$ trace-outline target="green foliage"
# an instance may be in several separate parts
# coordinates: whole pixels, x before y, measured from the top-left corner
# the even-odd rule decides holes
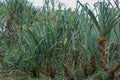
[[[104,51],[107,55],[108,53],[107,64],[108,68],[110,68],[115,65],[119,61],[120,55],[119,56],[120,45],[119,38],[120,40],[119,34],[120,34],[119,30],[120,28],[119,24],[120,20],[120,12],[118,6],[114,6],[109,2],[104,1],[95,3],[94,8],[95,12],[95,14],[93,10],[89,9],[88,5],[84,5],[78,1],[75,10],[69,9],[71,8],[67,9],[66,8],[62,9],[63,6],[60,2],[58,5],[58,9],[55,9],[55,4],[56,4],[54,0],[45,0],[44,6],[40,8],[41,9],[36,8],[26,0],[6,0],[6,2],[1,2],[0,5],[0,11],[1,9],[0,16],[0,41],[1,39],[0,46],[0,53],[4,53],[3,62],[4,62],[3,66],[8,69],[10,68],[24,72],[27,74],[31,74],[35,76],[36,77],[35,75],[40,73],[39,77],[44,75],[51,79],[54,78],[50,75],[53,75],[55,80],[59,78],[66,80],[66,79],[73,78],[73,80],[92,79],[96,79],[106,80],[108,79],[109,71],[110,70],[106,71],[102,69],[101,70],[101,66],[99,58],[99,51],[98,38],[101,37],[105,37],[107,40]],[[113,43],[118,43],[114,45],[110,45]],[[116,74],[118,74],[117,71]],[[5,21],[4,23],[2,22]]]

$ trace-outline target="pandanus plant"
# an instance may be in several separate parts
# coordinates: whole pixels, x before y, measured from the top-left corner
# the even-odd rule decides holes
[[[31,4],[26,0],[4,0],[4,2],[2,2],[1,6],[3,7],[0,13],[1,15],[2,21],[4,21],[4,25],[5,23],[4,28],[5,30],[3,35],[2,36],[8,40],[9,40],[8,43],[8,45],[11,45],[12,44],[12,40],[14,37],[15,41],[17,39],[20,39],[20,34],[22,31],[23,25],[32,24],[32,20],[33,20],[36,14],[36,10],[35,9],[32,5],[33,4]],[[17,38],[16,37],[17,35]]]
[[[108,66],[107,66],[108,64],[107,63],[108,53],[105,52],[105,45],[108,43],[106,42],[110,40],[109,39],[111,32],[117,25],[120,21],[120,11],[118,10],[113,6],[112,5],[110,2],[102,1],[104,2],[98,2],[94,5],[95,7],[95,11],[96,11],[95,13],[91,10],[88,8],[88,6],[82,4],[81,2],[77,1],[82,7],[86,12],[92,20],[94,22],[95,26],[97,29],[99,33],[98,40],[98,44],[99,58],[101,65],[101,66],[104,70],[108,70]],[[116,64],[114,67],[110,68],[110,74],[115,72],[120,66],[120,64]]]

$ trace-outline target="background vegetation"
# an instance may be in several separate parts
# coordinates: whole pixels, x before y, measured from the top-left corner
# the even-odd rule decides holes
[[[1,79],[6,80],[10,79],[13,80],[35,80],[35,78],[41,80],[119,80],[120,78],[120,20],[120,9],[118,0],[114,0],[115,6],[108,0],[99,1],[94,4],[94,9],[90,9],[89,3],[83,4],[78,0],[76,3],[76,8],[73,10],[69,8],[67,10],[66,8],[62,9],[64,4],[58,3],[58,9],[55,9],[56,2],[53,0],[45,0],[44,5],[40,8],[36,8],[30,3],[26,0],[5,0],[4,2],[0,1],[0,66],[1,70],[0,75]]]

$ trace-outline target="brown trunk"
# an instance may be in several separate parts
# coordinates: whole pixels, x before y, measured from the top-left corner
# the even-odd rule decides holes
[[[68,80],[74,80],[71,73],[66,65],[62,66],[64,67],[64,73]]]
[[[13,36],[12,27],[12,22],[13,18],[12,14],[10,14],[10,18],[8,19],[7,20],[6,25],[6,29],[8,33],[7,35],[10,37]],[[7,45],[9,46],[7,47],[11,47],[12,43],[11,41],[8,41]]]
[[[109,78],[110,79],[112,80],[115,79],[115,71],[117,71],[120,67],[120,63],[117,64],[111,68],[110,67]]]
[[[53,68],[52,65],[53,64],[48,63],[46,64],[47,70],[41,70],[43,69],[39,68],[40,73],[41,73],[52,78],[56,77],[55,76],[55,73]]]
[[[107,70],[107,65],[106,58],[107,60],[107,55],[104,50],[105,46],[105,44],[106,40],[103,38],[102,38],[98,41],[99,45],[99,56],[101,65],[104,70]]]
[[[7,25],[6,29],[7,29],[9,34],[11,34],[12,30],[11,32],[11,20],[9,20],[11,19],[7,20]]]
[[[47,69],[47,73],[49,73],[49,75],[52,79],[53,78],[55,77],[55,73],[53,68],[52,63],[47,63],[46,65]]]
[[[48,72],[41,69],[39,69],[40,73],[45,74],[43,75],[49,76],[50,74]]]
[[[114,73],[116,71],[120,68],[120,63],[117,64],[110,69],[110,73]]]
[[[73,58],[74,64],[74,68],[77,69],[78,69],[78,57],[79,55],[78,54],[74,54]]]
[[[92,56],[90,60],[91,70],[91,72],[95,72],[97,67],[96,65],[95,56]]]
[[[8,20],[7,18],[6,29],[7,29],[9,34],[13,33],[12,32],[12,24],[13,16],[14,15],[10,14],[10,18]]]

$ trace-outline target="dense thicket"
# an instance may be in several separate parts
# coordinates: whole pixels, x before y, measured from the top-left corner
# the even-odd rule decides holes
[[[40,8],[36,8],[30,3],[26,0],[5,0],[4,2],[0,1],[0,54],[2,67],[3,71],[9,68],[11,71],[16,70],[26,75],[31,75],[31,77],[37,77],[42,78],[40,77],[44,75],[51,79],[60,80],[115,80],[119,80],[120,73],[119,67],[120,69],[120,13],[119,2],[118,0],[114,0],[115,6],[109,0],[95,3],[94,5],[94,9],[90,9],[88,4],[83,4],[78,0],[76,6],[75,10],[63,8],[63,6],[60,2],[58,5],[58,9],[55,9],[56,2],[53,0],[45,0],[44,5]],[[48,78],[43,78],[45,80]]]

